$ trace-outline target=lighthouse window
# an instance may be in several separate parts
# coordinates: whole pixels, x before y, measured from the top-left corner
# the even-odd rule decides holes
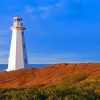
[[[25,63],[27,63],[27,59],[25,59]]]
[[[23,44],[24,50],[25,48],[25,44]]]
[[[23,37],[24,36],[24,32],[22,32]]]
[[[24,42],[23,45],[24,50],[26,48]]]

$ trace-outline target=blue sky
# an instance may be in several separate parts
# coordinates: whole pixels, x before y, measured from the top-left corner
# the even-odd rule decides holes
[[[10,27],[12,24],[12,18],[17,15],[19,15],[24,18],[23,19],[25,25],[27,29],[25,32],[25,37],[27,50],[29,61],[29,63],[36,63],[34,64],[41,63],[60,63],[67,62],[65,63],[72,62],[100,62],[100,0],[0,0],[0,24],[1,22],[0,29],[0,63],[7,63],[9,54],[10,43],[11,39],[11,32]]]

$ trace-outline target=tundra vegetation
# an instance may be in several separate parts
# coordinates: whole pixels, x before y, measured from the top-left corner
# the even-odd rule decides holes
[[[58,84],[54,86],[40,87],[42,88],[31,87],[15,88],[10,88],[0,89],[0,100],[100,100],[100,77],[89,77],[86,75],[74,75],[76,76],[72,76],[64,79]]]

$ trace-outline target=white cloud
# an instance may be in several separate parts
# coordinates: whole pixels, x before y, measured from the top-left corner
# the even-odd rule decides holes
[[[29,6],[25,8],[27,13],[35,15],[34,14],[36,14],[41,17],[43,18],[47,18],[52,14],[54,14],[64,10],[63,8],[64,8],[66,4],[66,0],[58,0],[58,2],[55,2],[55,3],[51,5],[51,4],[43,6],[41,6],[33,7]],[[37,13],[35,13],[35,12],[36,12]]]
[[[30,63],[39,64],[37,63],[41,64],[45,63],[43,64],[48,64],[52,63],[50,64],[55,63],[70,63],[74,62],[72,63],[76,62],[80,62],[84,61],[85,56],[87,58],[88,58],[85,54],[83,57],[83,54],[76,53],[78,54],[73,53],[69,53],[63,54],[64,53],[60,54],[55,54],[57,53],[53,54],[40,54],[38,53],[36,54],[37,53],[29,55],[29,61]]]
[[[50,10],[51,7],[50,6],[46,7],[44,6],[38,7],[38,10],[41,11],[46,11]]]
[[[0,37],[3,37],[8,36],[9,29],[3,29],[5,30],[0,30]]]
[[[8,52],[6,51],[0,51],[0,58],[8,55]]]
[[[56,3],[55,6],[55,7],[59,9],[59,8],[63,8],[66,4],[66,0],[58,0],[60,1]]]
[[[7,62],[7,59],[3,58],[1,59],[0,60],[0,64],[7,64],[8,60]]]
[[[8,60],[9,52],[8,51],[0,50],[0,64],[6,63],[5,64],[9,61]]]
[[[36,9],[29,6],[26,7],[26,12],[29,13],[33,13]]]
[[[10,38],[11,34],[9,33],[9,29],[3,29],[5,30],[0,30],[0,48],[5,47],[3,46],[8,46],[9,42],[10,42]]]
[[[6,30],[7,29],[3,30],[0,30],[0,63],[2,64],[3,63],[7,63],[8,53],[9,53],[8,49],[10,41],[9,42],[9,37],[10,35],[8,31],[10,29]]]
[[[51,5],[47,6],[38,7],[38,11],[40,12],[40,17],[44,18],[45,19],[49,17],[52,13],[53,6]]]

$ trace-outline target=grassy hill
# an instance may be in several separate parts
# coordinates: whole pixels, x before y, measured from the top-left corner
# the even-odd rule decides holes
[[[100,100],[100,64],[98,63],[83,63],[79,64],[56,64],[41,68],[37,69],[25,69],[16,71],[6,72],[0,72],[0,100],[4,99],[2,100]]]

